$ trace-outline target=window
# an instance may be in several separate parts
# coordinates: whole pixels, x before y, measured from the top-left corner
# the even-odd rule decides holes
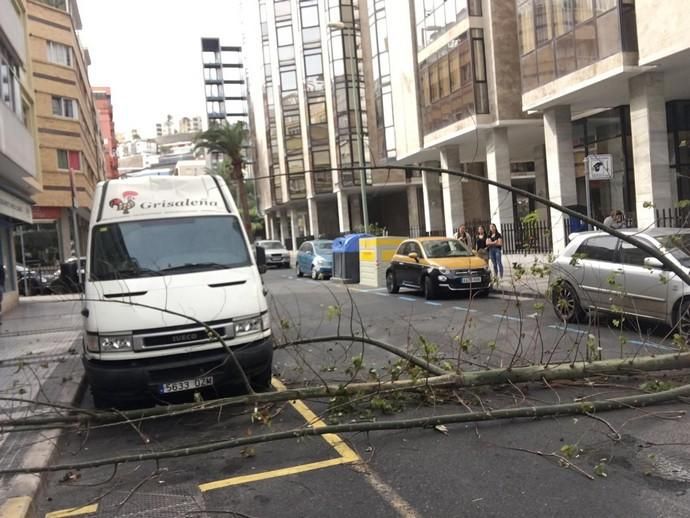
[[[531,0],[520,7],[518,11],[518,31],[520,50],[520,54],[524,55],[534,50],[535,46],[534,20],[533,13],[533,5]]]
[[[311,124],[319,124],[327,122],[326,111],[326,105],[324,100],[319,102],[309,104],[309,119]]]
[[[644,266],[644,259],[650,255],[646,252],[645,252],[639,248],[629,243],[625,242],[621,242],[621,259],[622,263],[629,265]]]
[[[57,168],[60,170],[67,170],[71,169],[75,171],[81,171],[81,155],[79,151],[58,149],[57,152]]]
[[[460,55],[456,52],[452,52],[449,57],[450,88],[451,93],[459,89],[461,85],[460,66]]]
[[[48,41],[47,44],[48,47],[47,58],[49,62],[70,67],[72,66],[72,51],[71,47],[56,42]]]
[[[8,50],[2,44],[0,40],[0,101],[4,103],[8,108],[18,116],[22,118],[21,104],[19,94],[19,66],[14,59]]]
[[[276,29],[277,37],[277,42],[278,46],[285,46],[293,44],[293,34],[291,26],[284,26]]]
[[[297,80],[296,73],[293,69],[292,71],[286,71],[281,73],[281,85],[283,91],[289,91],[297,89]]]
[[[303,7],[301,10],[302,26],[303,28],[310,27],[316,27],[319,25],[318,6],[311,6],[309,7]]]
[[[535,0],[534,6],[536,31],[536,41],[537,45],[541,45],[549,41],[553,38],[551,0]]]
[[[576,254],[584,259],[611,262],[616,262],[616,249],[618,238],[611,236],[600,236],[591,238],[584,242],[577,250]]]
[[[251,259],[242,234],[242,224],[236,216],[213,216],[164,219],[100,225],[93,234],[92,277],[97,280],[111,280],[123,278],[149,277],[162,274],[179,274],[197,271],[251,266]]]
[[[321,76],[323,73],[323,68],[322,64],[321,53],[305,55],[305,76]]]
[[[78,106],[76,100],[62,97],[52,96],[52,109],[53,115],[69,118],[76,119],[78,118]]]

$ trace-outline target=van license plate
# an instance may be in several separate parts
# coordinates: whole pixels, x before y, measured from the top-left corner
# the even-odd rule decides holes
[[[481,283],[482,280],[481,277],[477,276],[478,277],[464,277],[462,278],[462,282],[466,284],[471,283]]]
[[[206,376],[203,377],[162,384],[160,387],[160,393],[164,394],[169,393],[197,389],[205,386],[209,386],[213,384],[213,376]]]

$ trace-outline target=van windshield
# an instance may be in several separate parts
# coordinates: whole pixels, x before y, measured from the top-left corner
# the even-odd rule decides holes
[[[242,267],[252,265],[241,228],[241,223],[236,216],[203,216],[197,217],[173,218],[115,223],[95,226],[92,231],[92,243],[91,280],[99,281],[167,275],[199,271]]]

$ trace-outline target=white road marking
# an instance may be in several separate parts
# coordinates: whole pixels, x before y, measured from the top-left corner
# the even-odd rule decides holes
[[[389,295],[388,293],[374,292],[372,292],[372,294],[385,297],[388,297]]]
[[[577,328],[570,326],[566,326],[553,324],[548,326],[550,328],[556,329],[569,332],[574,332],[580,334],[587,334],[587,332]]]
[[[665,350],[670,350],[674,351],[678,349],[672,347],[654,343],[655,342],[647,342],[635,340],[628,340],[628,343],[636,345],[645,346]]]
[[[414,302],[418,302],[416,301],[420,300],[412,297],[399,296],[398,298],[405,301]]]
[[[458,306],[455,306],[452,308],[460,311],[473,312],[477,312],[477,310],[475,309],[471,309]]]
[[[499,314],[495,314],[493,315],[495,318],[504,319],[515,321],[521,321],[524,319],[516,317],[515,317]]]
[[[442,304],[437,302],[425,301],[425,304],[436,306],[442,306]]]

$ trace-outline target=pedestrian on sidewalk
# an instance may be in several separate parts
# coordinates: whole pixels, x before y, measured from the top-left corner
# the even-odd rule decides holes
[[[493,266],[494,276],[501,279],[503,278],[502,251],[502,237],[495,224],[491,223],[488,236],[486,241],[486,245],[489,251],[489,256]]]
[[[2,325],[2,307],[3,297],[5,289],[5,269],[4,265],[0,264],[0,325]]]
[[[480,225],[477,229],[475,243],[477,255],[483,259],[488,261],[488,255],[486,243],[487,237],[484,227]]]
[[[469,250],[473,250],[473,245],[472,238],[469,233],[468,233],[464,224],[461,224],[458,229],[454,236],[457,239],[466,245]]]

